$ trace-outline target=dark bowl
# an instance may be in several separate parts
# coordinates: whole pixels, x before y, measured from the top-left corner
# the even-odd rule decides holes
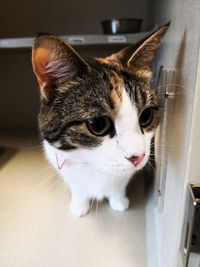
[[[101,21],[101,24],[103,29],[103,33],[106,34],[120,34],[131,33],[135,33],[140,32],[143,19],[136,19],[128,18],[126,19],[113,19]]]

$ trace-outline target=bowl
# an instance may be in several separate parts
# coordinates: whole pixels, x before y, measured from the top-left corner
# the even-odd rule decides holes
[[[140,32],[143,19],[129,18],[121,18],[119,19],[115,19],[105,20],[101,21],[101,23],[104,35],[105,34],[120,34],[131,33],[135,33]]]

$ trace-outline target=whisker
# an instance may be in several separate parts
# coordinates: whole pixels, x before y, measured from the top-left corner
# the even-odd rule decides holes
[[[155,156],[157,154],[153,153],[150,153],[149,156]]]
[[[44,149],[43,145],[39,146],[40,145],[33,147],[28,147],[29,150],[38,150],[42,152],[43,154]]]
[[[148,177],[151,177],[151,173],[152,174],[148,167],[150,166],[147,164],[145,166],[145,170],[147,171]]]
[[[172,84],[168,83],[170,84],[161,85],[154,88],[151,90],[156,90],[162,88],[163,87],[172,86],[179,87],[185,89],[186,89],[186,86],[185,86],[181,84],[175,83],[170,83]]]
[[[91,214],[92,208],[94,201],[94,197],[92,197],[92,199],[90,203],[89,214]]]
[[[153,170],[155,173],[155,169],[152,164],[148,161],[146,165],[149,165]]]
[[[160,145],[156,145],[151,147],[151,148],[162,147],[160,148],[165,147],[163,148],[168,147],[177,148],[173,145],[161,144]],[[178,147],[178,146],[177,145],[177,147]]]
[[[53,174],[44,179],[40,184],[37,185],[42,186],[46,183],[52,179],[52,178],[57,176],[57,173],[53,173]],[[60,177],[60,179],[61,179],[61,178]]]
[[[26,181],[28,181],[33,178],[38,176],[45,172],[50,170],[51,169],[53,168],[50,166],[48,166],[48,167],[41,170],[33,174],[32,176],[28,177]]]
[[[59,177],[58,178],[54,183],[50,185],[46,191],[46,193],[50,191],[54,186],[55,188],[55,185],[61,182],[62,180],[63,182],[63,179]]]
[[[64,192],[61,197],[57,204],[57,206],[61,206],[61,205],[64,201],[70,194],[70,192],[68,188],[64,190]]]
[[[97,221],[97,214],[99,205],[99,201],[97,199],[96,206],[95,217],[95,221]]]

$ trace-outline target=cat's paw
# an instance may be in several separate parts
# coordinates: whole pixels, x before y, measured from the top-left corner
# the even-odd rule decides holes
[[[80,202],[81,201],[76,201],[72,200],[70,204],[70,210],[73,215],[77,217],[80,217],[85,215],[89,212],[90,206],[90,202],[87,200]]]
[[[121,198],[110,198],[109,201],[110,206],[113,210],[118,211],[124,211],[128,209],[129,205],[129,199],[127,197],[123,197]]]

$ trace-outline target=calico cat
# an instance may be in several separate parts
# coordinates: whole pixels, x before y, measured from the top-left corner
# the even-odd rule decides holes
[[[35,41],[32,52],[32,59],[33,69],[40,87],[41,103],[39,115],[39,127],[43,141],[46,156],[50,162],[57,170],[70,187],[71,193],[71,199],[70,208],[72,213],[77,216],[82,216],[88,213],[91,199],[101,200],[105,198],[109,200],[111,208],[118,211],[125,211],[129,205],[129,201],[125,194],[127,185],[134,173],[143,168],[149,159],[151,141],[154,131],[160,120],[159,99],[155,91],[151,88],[150,83],[152,74],[149,65],[162,38],[167,30],[167,25],[160,28],[155,32],[133,47],[126,48],[117,53],[105,58],[96,58],[89,62],[80,57],[75,50],[58,37],[53,35],[46,35],[38,37]]]

